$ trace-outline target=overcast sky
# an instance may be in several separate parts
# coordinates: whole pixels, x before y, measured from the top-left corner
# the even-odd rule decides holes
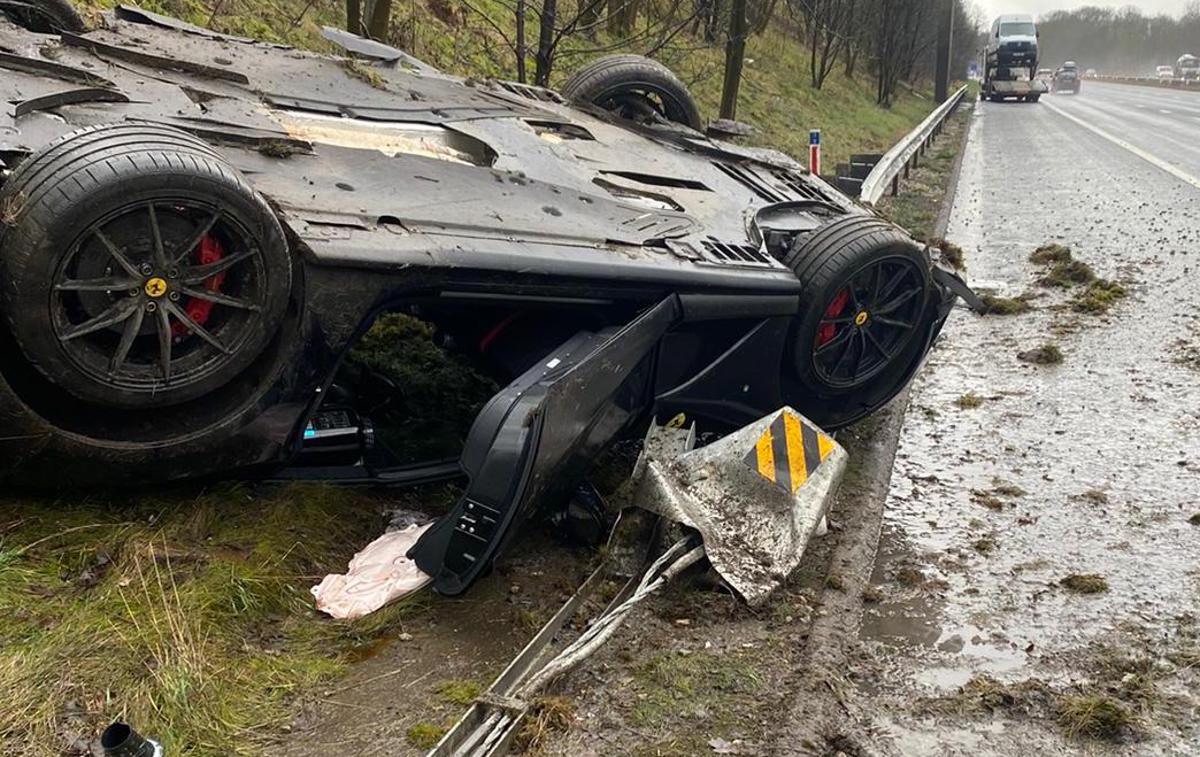
[[[1097,6],[1120,7],[1133,5],[1146,14],[1168,13],[1174,15],[1181,15],[1187,0],[1138,0],[1134,3],[1127,0],[974,0],[982,12],[984,25],[988,27],[997,15],[1008,13],[1026,13],[1041,14],[1060,9],[1069,9],[1087,5]]]

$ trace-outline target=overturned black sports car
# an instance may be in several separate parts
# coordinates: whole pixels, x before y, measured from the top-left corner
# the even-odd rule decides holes
[[[32,488],[136,484],[218,474],[271,475],[301,458],[314,478],[391,482],[465,473],[466,496],[417,549],[440,591],[458,593],[490,562],[512,523],[537,503],[572,489],[606,445],[638,421],[684,413],[714,428],[739,426],[787,403],[830,429],[864,417],[896,395],[920,365],[962,285],[901,230],[862,209],[783,155],[709,140],[681,83],[659,64],[626,55],[597,61],[571,80],[566,97],[539,87],[445,76],[395,49],[330,30],[328,36],[352,57],[322,56],[218,34],[136,9],[119,8],[94,32],[35,11],[39,2],[6,2],[11,21],[0,20],[0,169],[0,484]],[[378,316],[389,311],[417,317],[488,370],[502,388],[477,415],[458,459],[414,466],[363,460],[373,441],[369,405],[395,388],[341,367],[344,356]]]

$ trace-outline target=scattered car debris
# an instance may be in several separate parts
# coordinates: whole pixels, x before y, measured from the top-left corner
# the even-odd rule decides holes
[[[142,736],[129,725],[122,722],[117,722],[108,726],[101,735],[99,745],[105,757],[162,757],[164,753],[161,745],[153,740]]]

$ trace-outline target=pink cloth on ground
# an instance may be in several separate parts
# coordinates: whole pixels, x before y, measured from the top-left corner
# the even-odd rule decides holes
[[[367,615],[393,601],[421,589],[433,579],[418,568],[416,564],[405,556],[418,539],[433,523],[411,526],[402,530],[386,533],[369,544],[352,558],[346,575],[330,574],[310,590],[316,600],[317,609],[339,619],[353,619]]]

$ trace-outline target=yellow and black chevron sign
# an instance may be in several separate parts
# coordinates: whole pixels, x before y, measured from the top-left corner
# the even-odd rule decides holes
[[[834,448],[834,444],[830,438],[791,413],[786,411],[781,413],[759,438],[755,445],[744,458],[744,463],[764,477],[792,494],[802,486]]]

